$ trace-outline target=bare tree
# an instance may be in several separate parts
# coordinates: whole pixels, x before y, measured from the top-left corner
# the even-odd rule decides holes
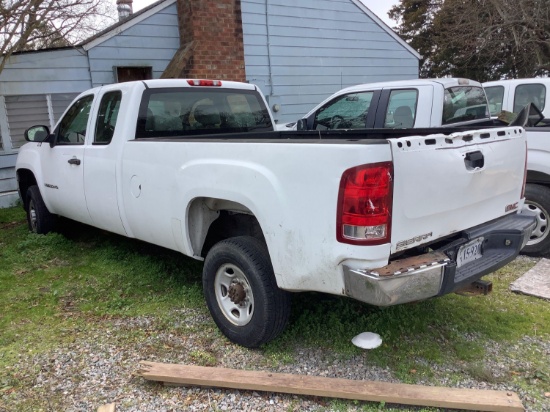
[[[68,46],[79,42],[111,24],[115,21],[116,9],[112,0],[0,0],[0,74],[11,55],[15,52],[26,50],[32,50],[50,47]]]
[[[425,58],[421,73],[430,76],[439,76],[450,75],[468,77],[481,81],[503,78],[530,77],[550,73],[550,0],[517,0],[513,2],[506,0],[445,0],[440,3],[426,0],[401,0],[400,5],[392,9],[394,19],[400,19],[401,24],[396,28],[406,39],[415,38],[415,43],[423,46],[421,52]],[[435,3],[430,19],[425,13],[413,13],[419,9],[412,6]]]

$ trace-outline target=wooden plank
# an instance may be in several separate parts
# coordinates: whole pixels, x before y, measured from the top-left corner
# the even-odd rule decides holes
[[[109,404],[103,405],[98,408],[97,412],[115,412],[115,403],[111,403]]]
[[[435,387],[368,381],[364,381],[275,373],[259,371],[251,371],[150,362],[142,361],[139,373],[145,379],[175,384],[287,393],[303,395],[403,404],[407,405],[440,407],[469,410],[502,412],[525,411],[517,393],[486,390]]]

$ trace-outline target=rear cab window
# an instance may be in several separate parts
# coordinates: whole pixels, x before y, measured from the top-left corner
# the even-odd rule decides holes
[[[339,96],[324,105],[315,113],[313,127],[314,130],[349,129],[357,129],[366,128],[367,118],[374,94],[373,90],[368,92],[360,92],[347,94]]]
[[[444,102],[442,124],[445,125],[461,122],[490,118],[485,91],[482,87],[472,86],[455,86],[445,89],[444,96]]]
[[[150,88],[145,91],[142,98],[135,138],[181,136],[274,130],[268,110],[263,101],[255,90],[251,90],[188,88]]]
[[[538,107],[540,111],[543,111],[545,106],[546,91],[546,87],[542,84],[520,84],[515,89],[514,98],[513,113],[519,113],[523,107],[529,103],[534,103]]]

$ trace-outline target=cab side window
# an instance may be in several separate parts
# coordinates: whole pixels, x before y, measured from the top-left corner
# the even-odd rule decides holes
[[[491,116],[497,116],[502,110],[503,101],[504,97],[504,86],[493,86],[491,87],[486,87],[485,90],[487,98],[489,104],[489,108]]]
[[[57,135],[57,144],[64,145],[83,145],[84,143],[89,115],[94,96],[90,95],[80,99],[71,106],[59,124]]]
[[[99,109],[95,130],[94,143],[97,144],[103,144],[105,145],[110,143],[114,134],[119,110],[122,97],[122,93],[119,91],[113,91],[105,94],[102,98]]]
[[[534,103],[541,111],[544,110],[545,105],[546,89],[543,84],[523,84],[517,86],[515,90],[514,103],[514,113],[519,113],[523,107],[529,103]]]
[[[416,115],[416,110],[418,95],[418,89],[411,89],[409,90],[392,90],[390,94],[388,106],[384,122],[384,128],[411,128],[414,126]]]
[[[354,129],[365,128],[368,112],[370,107],[374,92],[363,92],[361,93],[354,93],[340,96],[329,102],[324,106],[319,109],[315,115],[313,127],[316,130],[345,129]]]

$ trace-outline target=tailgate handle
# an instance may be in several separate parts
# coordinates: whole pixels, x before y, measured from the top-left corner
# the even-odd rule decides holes
[[[483,168],[484,164],[484,157],[481,151],[474,151],[472,152],[466,153],[464,160],[465,164],[467,170],[472,170],[479,169]]]

